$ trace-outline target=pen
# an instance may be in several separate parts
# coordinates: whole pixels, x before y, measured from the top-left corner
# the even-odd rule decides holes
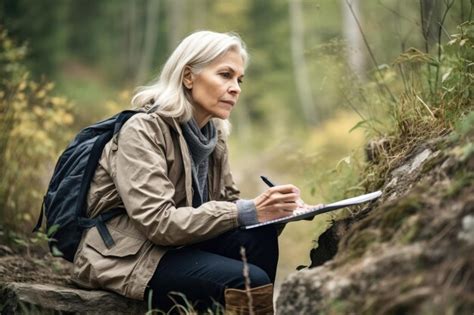
[[[275,184],[271,182],[268,178],[264,176],[260,176],[260,177],[264,183],[268,185],[270,187],[274,187],[275,185]]]

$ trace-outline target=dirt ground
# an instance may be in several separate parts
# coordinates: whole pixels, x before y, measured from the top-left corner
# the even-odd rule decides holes
[[[5,245],[0,245],[0,282],[22,282],[46,284],[70,285],[70,273],[72,264],[60,258],[56,258],[49,254],[46,248],[36,248],[34,252],[29,252],[23,249],[9,247]]]

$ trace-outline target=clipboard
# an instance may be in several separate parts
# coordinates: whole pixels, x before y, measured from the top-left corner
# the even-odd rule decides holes
[[[315,216],[324,213],[355,205],[356,205],[374,200],[378,198],[382,195],[382,191],[377,191],[346,199],[329,204],[322,204],[310,209],[288,216],[251,225],[246,226],[242,226],[239,228],[246,230],[268,225],[273,224],[279,224],[297,221]]]

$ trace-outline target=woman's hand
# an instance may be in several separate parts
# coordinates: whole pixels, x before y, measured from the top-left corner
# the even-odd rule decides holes
[[[257,210],[257,218],[259,222],[263,222],[280,218],[292,215],[293,211],[298,208],[300,201],[300,191],[295,185],[278,185],[270,188],[253,200]]]

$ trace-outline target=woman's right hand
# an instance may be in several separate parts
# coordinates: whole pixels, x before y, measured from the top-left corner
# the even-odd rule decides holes
[[[253,200],[255,204],[257,212],[257,218],[259,222],[264,222],[291,215],[295,209],[297,209],[300,198],[300,191],[295,185],[278,185],[270,188]]]

